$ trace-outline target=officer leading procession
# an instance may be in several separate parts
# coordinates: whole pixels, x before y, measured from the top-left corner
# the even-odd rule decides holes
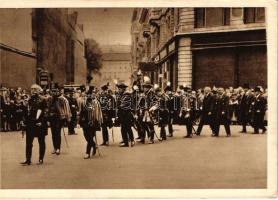
[[[21,165],[31,165],[33,140],[37,137],[39,144],[39,159],[38,164],[43,164],[46,150],[45,138],[48,134],[50,128],[53,146],[52,154],[59,155],[64,149],[61,145],[61,140],[65,140],[65,144],[69,147],[66,135],[77,135],[75,128],[82,127],[84,138],[87,143],[84,159],[94,156],[98,153],[101,157],[100,148],[116,142],[114,128],[120,126],[121,140],[118,147],[133,147],[137,144],[152,144],[163,141],[175,136],[173,125],[185,126],[184,138],[200,137],[204,125],[210,126],[211,137],[219,137],[219,131],[222,124],[225,129],[226,137],[232,137],[231,125],[235,124],[242,126],[241,134],[246,134],[248,129],[253,130],[253,134],[266,133],[267,113],[267,90],[259,86],[250,89],[247,83],[242,87],[225,89],[221,87],[215,87],[211,88],[207,86],[196,91],[185,84],[179,86],[177,90],[173,91],[171,83],[168,81],[164,89],[152,83],[148,76],[143,76],[142,72],[138,71],[136,79],[131,86],[123,82],[119,82],[115,91],[110,90],[110,83],[103,84],[99,90],[94,86],[88,86],[87,91],[84,86],[63,88],[56,84],[49,90],[43,90],[38,84],[33,84],[30,89],[30,95],[25,94],[24,106],[16,108],[23,110],[19,122],[19,126],[26,135],[26,159]],[[102,132],[102,144],[97,141],[97,133]],[[2,88],[1,99],[5,99],[6,89]],[[5,123],[1,125],[5,131]],[[15,95],[21,96],[20,92]],[[159,132],[156,132],[156,125]]]

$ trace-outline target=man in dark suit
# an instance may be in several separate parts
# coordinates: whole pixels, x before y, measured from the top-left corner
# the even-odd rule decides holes
[[[239,110],[240,122],[242,126],[242,130],[241,133],[245,133],[247,132],[246,128],[248,120],[248,97],[247,92],[249,88],[249,84],[244,84],[244,88],[241,92],[239,102],[240,102],[239,105]]]
[[[211,88],[209,87],[205,87],[204,90],[205,96],[204,94],[203,105],[201,111],[201,117],[200,122],[198,126],[197,133],[196,133],[199,137],[200,135],[204,124],[207,123],[209,124],[213,134],[215,133],[215,129],[214,125],[215,123],[213,118],[214,114],[213,112],[215,103],[215,98],[213,94],[211,92]]]
[[[173,137],[173,122],[175,107],[175,101],[174,92],[173,94],[171,84],[172,83],[168,82],[166,88],[165,86],[164,91],[168,97],[167,100],[167,107],[169,112],[168,121],[168,127],[169,135],[166,136],[171,137]]]
[[[104,146],[108,146],[109,144],[109,139],[108,128],[111,128],[112,126],[113,109],[114,101],[113,97],[109,94],[108,93],[108,84],[106,84],[101,87],[102,91],[100,94],[99,99],[99,100],[101,107],[103,118],[103,122],[101,126],[102,128],[103,143],[100,145]]]
[[[264,116],[266,111],[267,99],[262,96],[262,92],[260,87],[258,85],[255,89],[255,96],[253,104],[254,122],[254,134],[259,134],[259,129],[262,129],[262,133],[264,133],[266,132],[266,128],[264,126]]]
[[[70,107],[71,115],[72,113],[70,120],[68,124],[68,134],[71,135],[76,135],[74,128],[75,128],[77,121],[77,112],[78,106],[76,98],[74,96],[74,88],[70,88],[69,91],[69,95],[70,96],[66,97],[68,101]]]
[[[135,142],[134,143],[134,138],[133,133],[131,128],[134,122],[132,111],[132,95],[126,91],[126,89],[128,86],[124,83],[120,83],[116,85],[118,87],[119,91],[119,93],[117,99],[117,106],[118,112],[117,112],[120,124],[121,124],[121,132],[123,141],[121,142],[120,147],[129,147],[129,141],[131,142],[131,146],[134,146]]]
[[[230,126],[229,103],[229,97],[224,93],[224,89],[222,88],[218,88],[218,97],[216,98],[215,111],[215,133],[211,136],[215,136],[218,137],[219,135],[219,131],[221,123],[222,124],[224,125],[227,136],[227,137],[231,136]]]
[[[28,110],[24,115],[25,122],[22,121],[21,124],[26,126],[26,161],[25,161],[20,164],[25,165],[30,165],[31,163],[33,141],[36,136],[38,138],[39,146],[39,163],[37,164],[43,164],[43,161],[45,153],[45,137],[47,134],[47,128],[48,130],[47,122],[47,118],[46,113],[47,105],[45,101],[39,94],[42,90],[40,86],[39,86],[35,84],[31,86],[31,94],[32,94],[31,98],[28,102]]]

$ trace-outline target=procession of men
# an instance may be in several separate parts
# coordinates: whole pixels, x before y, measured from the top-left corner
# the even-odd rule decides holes
[[[111,91],[109,83],[102,85],[99,92],[95,86],[89,86],[87,90],[83,87],[77,88],[63,88],[57,84],[52,88],[44,90],[37,84],[32,85],[30,89],[30,96],[25,94],[22,99],[21,114],[17,122],[26,136],[26,159],[21,165],[31,165],[33,140],[37,137],[39,144],[39,165],[43,164],[46,147],[45,138],[50,127],[53,146],[52,154],[59,156],[61,151],[61,144],[62,136],[66,137],[64,126],[68,128],[67,135],[76,135],[75,128],[81,126],[87,144],[84,159],[88,159],[96,154],[99,147],[96,135],[97,130],[102,132],[102,142],[99,146],[109,146],[109,142],[114,142],[114,134],[113,127],[119,126],[122,140],[118,147],[133,147],[137,143],[152,144],[166,140],[170,137],[176,137],[172,124],[178,124],[187,128],[183,138],[200,137],[204,125],[209,125],[212,137],[219,137],[220,125],[224,126],[227,138],[233,135],[230,127],[232,123],[242,126],[242,133],[247,133],[247,127],[251,126],[254,130],[253,134],[265,133],[267,117],[267,90],[258,85],[252,90],[247,83],[242,87],[225,89],[221,87],[205,87],[196,91],[185,84],[181,85],[174,91],[171,83],[167,82],[163,89],[157,84],[152,84],[150,78],[138,72],[137,79],[130,86],[122,82],[116,83],[117,91]],[[1,88],[1,130],[5,131],[8,126],[7,116],[10,112],[7,108],[14,93],[7,93],[7,89]],[[158,126],[159,132],[155,131],[155,126]]]

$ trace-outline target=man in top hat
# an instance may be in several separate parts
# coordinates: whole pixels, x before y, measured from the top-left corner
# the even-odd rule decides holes
[[[51,92],[52,96],[49,101],[49,119],[52,136],[53,148],[52,154],[60,155],[61,143],[61,129],[65,126],[65,122],[69,122],[71,118],[71,112],[70,107],[68,101],[65,97],[62,96],[60,89],[57,83],[56,83],[54,88],[51,89]]]
[[[108,90],[109,82],[101,87],[102,90],[99,96],[99,100],[102,112],[103,122],[101,126],[102,130],[103,142],[101,145],[104,146],[102,145],[108,146],[109,144],[109,139],[108,128],[112,128],[113,122],[112,123],[113,111],[114,99],[109,93],[108,95]]]
[[[40,96],[41,91],[42,93],[42,89],[39,85],[35,84],[34,83],[31,87],[31,97],[28,102],[28,109],[26,113],[24,115],[24,121],[21,122],[22,126],[25,126],[26,134],[26,161],[25,161],[20,164],[25,165],[29,165],[31,164],[31,160],[33,143],[34,138],[36,137],[38,138],[39,146],[39,160],[38,164],[43,164],[43,160],[44,158],[46,145],[45,144],[45,137],[47,134],[47,128],[48,130],[47,121],[47,112],[46,114],[47,108],[46,103],[44,99]]]
[[[129,147],[129,141],[131,142],[131,146],[135,145],[133,133],[131,128],[134,122],[132,111],[132,96],[130,93],[126,92],[126,88],[129,87],[124,83],[119,83],[115,86],[117,86],[119,91],[118,92],[116,105],[117,107],[117,117],[121,126],[122,142],[120,143],[120,147]]]
[[[71,114],[70,122],[69,120],[68,127],[68,135],[75,135],[77,134],[74,129],[76,125],[77,122],[78,106],[77,100],[74,96],[74,88],[69,88],[68,92],[69,94],[70,95],[65,97],[67,98],[70,108]]]
[[[259,129],[262,129],[262,133],[265,133],[266,131],[266,129],[264,125],[264,117],[266,110],[267,103],[267,99],[263,97],[262,92],[262,91],[261,87],[257,86],[254,91],[255,92],[255,96],[254,100],[252,104],[253,104],[254,122],[254,134],[259,134]]]

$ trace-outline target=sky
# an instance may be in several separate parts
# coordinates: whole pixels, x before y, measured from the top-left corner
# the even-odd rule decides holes
[[[78,12],[78,23],[84,24],[84,30],[85,38],[92,38],[96,40],[100,45],[114,45],[118,44],[125,45],[131,45],[131,37],[130,33],[131,25],[131,20],[133,9],[131,8],[82,8],[78,9],[73,9]]]

